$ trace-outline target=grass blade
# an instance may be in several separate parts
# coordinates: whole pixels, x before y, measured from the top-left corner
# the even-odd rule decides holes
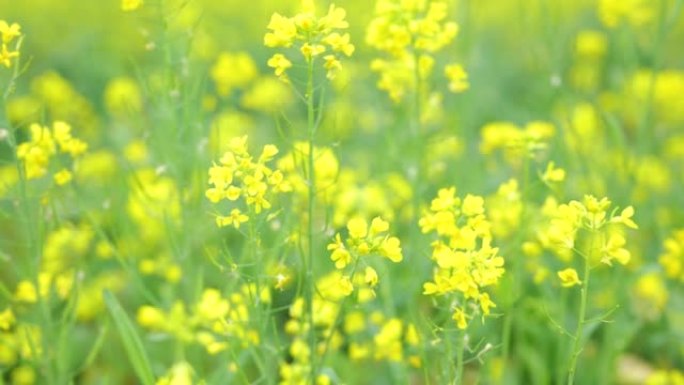
[[[138,377],[143,385],[154,385],[155,382],[149,359],[145,351],[141,340],[136,332],[132,323],[116,298],[111,292],[105,290],[103,293],[104,300],[108,309],[114,320],[117,329],[122,339],[129,359]]]

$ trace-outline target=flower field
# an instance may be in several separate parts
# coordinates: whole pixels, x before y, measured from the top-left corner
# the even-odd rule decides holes
[[[296,385],[574,385],[684,385],[684,0],[250,0],[0,0],[0,385],[208,385],[231,384]]]

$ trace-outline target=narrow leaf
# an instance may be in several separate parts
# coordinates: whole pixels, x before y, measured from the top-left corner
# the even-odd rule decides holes
[[[155,382],[149,359],[144,349],[142,342],[129,318],[114,295],[106,289],[103,293],[104,300],[109,311],[115,323],[117,329],[122,339],[129,359],[138,377],[143,385],[154,385]]]

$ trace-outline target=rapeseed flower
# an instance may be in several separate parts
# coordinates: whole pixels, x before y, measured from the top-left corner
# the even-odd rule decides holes
[[[216,204],[225,201],[238,203],[243,202],[242,206],[246,208],[250,214],[259,214],[264,210],[271,209],[271,196],[290,191],[292,186],[284,178],[282,171],[270,168],[267,164],[273,161],[279,150],[273,145],[264,146],[260,155],[255,161],[247,149],[247,136],[233,138],[229,144],[230,150],[223,154],[218,164],[214,164],[209,170],[209,183],[212,187],[206,190],[205,195],[211,202]],[[242,213],[244,209],[233,208],[229,216],[217,215],[216,222],[219,227],[232,226],[238,229],[242,223],[249,221],[249,215]]]
[[[375,14],[366,31],[366,41],[368,45],[388,55],[387,59],[378,58],[371,62],[371,69],[381,75],[377,84],[378,88],[387,92],[393,102],[398,103],[410,92],[414,92],[423,98],[425,90],[419,84],[427,82],[432,74],[435,63],[434,55],[453,41],[458,31],[458,25],[452,21],[447,21],[448,9],[447,2],[440,0],[427,2],[422,1],[377,0],[375,8]],[[453,63],[445,66],[444,73],[449,83],[449,90],[457,93],[469,89],[467,74],[461,64]]]
[[[488,315],[491,308],[496,306],[484,289],[488,286],[496,285],[504,273],[504,259],[498,255],[498,248],[492,247],[491,223],[487,219],[485,212],[485,202],[482,197],[469,194],[462,199],[456,196],[455,187],[441,189],[431,203],[430,208],[419,221],[422,233],[434,233],[435,239],[432,243],[432,259],[436,264],[433,275],[433,280],[423,284],[423,295],[447,296],[454,299],[458,304],[453,310],[452,316],[460,330],[467,328],[471,308],[468,303],[477,304],[482,315]]]
[[[324,54],[323,65],[328,79],[333,79],[342,67],[340,60],[342,56],[350,57],[356,49],[350,41],[350,35],[343,31],[349,27],[344,9],[331,4],[326,15],[318,17],[313,3],[306,3],[301,12],[292,17],[287,17],[277,13],[273,14],[267,27],[270,31],[264,36],[264,45],[271,48],[296,48],[303,57],[305,62],[311,64]],[[287,71],[293,64],[284,53],[276,53],[268,61],[268,66],[274,68],[276,76],[284,80],[288,80]]]
[[[2,41],[0,48],[0,64],[4,65],[5,67],[10,68],[15,60],[20,56],[19,50],[20,46],[21,28],[19,24],[15,23],[10,24],[4,20],[0,20],[0,34]]]
[[[349,274],[342,277],[339,282],[346,296],[353,292],[355,282],[369,287],[371,291],[365,291],[366,298],[375,297],[372,288],[378,284],[378,273],[369,265],[367,259],[361,257],[376,255],[386,258],[395,263],[401,262],[403,258],[400,239],[388,234],[389,228],[389,223],[378,216],[373,218],[370,224],[362,217],[354,217],[348,221],[347,226],[348,237],[343,241],[339,232],[335,236],[334,241],[327,246],[331,253],[330,257],[338,270],[345,270]],[[350,265],[352,269],[345,269]]]

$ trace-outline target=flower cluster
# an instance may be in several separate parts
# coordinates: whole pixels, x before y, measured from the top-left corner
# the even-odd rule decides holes
[[[396,237],[388,235],[389,223],[376,216],[369,225],[366,220],[360,217],[354,217],[347,223],[348,237],[343,241],[341,235],[337,233],[333,242],[329,244],[327,248],[331,253],[330,257],[338,270],[345,270],[350,265],[351,272],[342,276],[339,282],[345,295],[349,295],[354,291],[355,285],[363,284],[367,287],[359,293],[360,300],[374,297],[374,292],[372,288],[378,284],[378,275],[374,268],[361,258],[362,256],[377,255],[387,258],[396,263],[400,262],[403,258],[400,240]]]
[[[505,239],[511,237],[518,231],[522,218],[523,206],[522,195],[520,190],[518,181],[515,179],[511,179],[500,185],[495,194],[488,196],[486,200],[486,208],[489,219],[492,225],[492,234],[498,239]]]
[[[349,356],[351,360],[358,361],[372,359],[376,361],[385,361],[396,362],[405,361],[415,368],[422,365],[421,359],[416,350],[420,346],[421,340],[415,325],[398,318],[387,318],[381,311],[376,311],[366,314],[362,311],[353,311],[346,315],[344,321],[344,331],[350,340],[349,347]]]
[[[608,45],[608,40],[606,34],[600,31],[594,30],[582,30],[577,35],[575,42],[575,48],[573,64],[569,75],[571,84],[580,91],[593,92],[601,85],[601,81],[604,75],[604,63]]]
[[[412,206],[410,204],[413,192],[412,187],[405,177],[398,173],[392,173],[379,180],[365,180],[358,171],[347,168],[341,171],[337,180],[336,187],[332,201],[333,210],[332,223],[335,228],[344,226],[348,220],[356,216],[369,217],[379,216],[389,221],[400,219],[410,218]]]
[[[302,203],[305,203],[308,191],[307,176],[309,172],[307,161],[309,153],[309,147],[308,143],[301,141],[296,141],[292,147],[292,151],[287,153],[277,161],[277,169],[282,171],[285,176],[285,180],[292,189],[294,194],[302,199]],[[316,184],[318,191],[318,201],[327,202],[333,198],[333,192],[337,186],[338,176],[340,173],[340,163],[334,151],[330,147],[316,146],[313,149],[314,161],[314,171],[316,178]]]
[[[631,25],[640,26],[648,23],[655,19],[657,15],[657,8],[652,1],[645,0],[600,0],[598,3],[598,9],[601,22],[608,27],[613,28],[617,27],[621,22],[625,22]]]
[[[222,52],[218,57],[215,63],[211,68],[210,75],[216,86],[217,92],[220,96],[229,96],[234,88],[244,88],[258,76],[258,71],[255,63],[249,54],[245,52],[230,53],[228,52]]]
[[[25,171],[27,179],[36,179],[45,175],[48,171],[51,159],[58,154],[68,154],[71,159],[75,160],[87,150],[88,146],[85,142],[72,136],[70,125],[61,121],[57,121],[53,123],[52,129],[38,124],[32,124],[30,127],[30,141],[20,144],[17,148],[17,157],[24,162]],[[72,172],[67,168],[62,168],[53,175],[55,182],[59,185],[63,185],[72,180]]]
[[[283,111],[291,102],[293,96],[288,86],[271,75],[263,76],[259,71],[251,55],[243,50],[236,52],[220,52],[210,70],[210,76],[214,84],[219,100],[211,96],[207,96],[204,103],[207,110],[212,110],[216,108],[220,100],[224,99],[232,102],[235,97],[239,97],[239,106],[246,109],[270,114]],[[212,125],[212,132],[210,136],[210,144],[215,145],[213,136],[219,136],[216,141],[220,141],[220,137],[230,137],[235,136],[235,126],[240,126],[244,133],[250,119],[242,112],[230,109],[219,114]],[[237,124],[225,122],[235,118],[248,121]],[[230,133],[221,131],[233,131],[232,136]]]
[[[659,318],[667,307],[669,295],[664,278],[661,272],[657,271],[653,271],[641,275],[634,285],[632,289],[633,306],[637,310],[640,318],[648,320],[655,320]]]
[[[206,196],[213,204],[225,200],[236,202],[242,200],[250,213],[260,214],[262,210],[271,208],[270,195],[291,191],[291,185],[283,179],[283,173],[279,170],[273,170],[267,165],[278,153],[277,147],[273,145],[265,145],[258,159],[254,161],[247,148],[247,136],[233,138],[229,144],[230,150],[223,155],[218,164],[214,164],[209,170],[209,183],[212,187],[206,190]],[[216,222],[219,227],[232,226],[239,228],[241,224],[249,220],[249,216],[236,207],[227,215],[220,215],[216,216]]]
[[[432,73],[435,60],[433,55],[452,42],[458,31],[456,22],[446,21],[448,14],[447,2],[440,0],[427,2],[419,1],[379,0],[376,4],[374,18],[367,28],[366,41],[370,46],[389,55],[389,59],[375,59],[371,64],[371,69],[380,73],[379,88],[387,92],[393,101],[400,102],[407,90],[416,89],[418,82],[428,79]],[[449,90],[453,92],[464,92],[469,86],[466,72],[460,64],[449,64],[444,69],[444,73],[449,82]]]
[[[453,318],[461,330],[467,328],[468,320],[478,308],[469,304],[478,305],[483,315],[490,315],[490,310],[495,305],[483,288],[497,284],[504,273],[504,258],[498,255],[498,248],[492,247],[491,224],[486,217],[483,197],[468,194],[462,200],[455,195],[456,191],[455,187],[439,189],[438,195],[431,203],[430,210],[420,219],[419,224],[423,233],[434,233],[438,237],[432,244],[432,258],[436,264],[433,279],[423,285],[424,295],[443,295],[458,294],[457,303],[453,309]]]
[[[297,48],[308,64],[312,65],[317,58],[322,56],[323,64],[329,79],[334,78],[336,74],[342,67],[340,60],[341,54],[348,57],[352,55],[355,49],[354,45],[350,43],[350,34],[340,32],[347,29],[349,25],[345,18],[347,12],[331,3],[327,15],[317,18],[313,2],[305,2],[302,12],[290,18],[274,13],[267,27],[270,31],[264,37],[264,43],[267,47],[276,48]],[[286,71],[292,67],[292,63],[284,53],[276,53],[268,61],[268,66],[275,69],[275,74],[283,79],[287,79]]]
[[[196,382],[193,381],[193,375],[194,371],[191,365],[185,361],[181,361],[173,365],[167,373],[163,376],[158,379],[155,385],[192,385]],[[206,382],[202,381],[197,384],[203,384]]]
[[[9,69],[12,66],[13,60],[19,56],[20,40],[18,39],[21,35],[19,24],[15,23],[10,24],[4,20],[0,20],[0,35],[2,40],[0,52],[0,63]]]
[[[684,228],[673,232],[671,236],[664,241],[664,249],[659,259],[659,262],[663,269],[667,277],[673,280],[677,280],[684,283]]]
[[[615,210],[611,210],[611,203],[606,197],[599,199],[590,195],[586,195],[581,202],[573,200],[567,204],[558,205],[548,201],[543,210],[545,215],[549,217],[548,227],[538,232],[537,236],[543,246],[554,251],[568,263],[572,257],[572,251],[580,252],[583,257],[589,259],[590,264],[602,263],[610,266],[615,261],[623,265],[627,264],[630,260],[630,252],[625,248],[626,242],[624,235],[624,228],[636,229],[637,225],[633,220],[634,210],[632,206],[624,208],[618,216]],[[564,287],[571,287],[581,283],[576,271],[570,267],[557,273]],[[581,247],[587,252],[580,251]],[[578,242],[585,246],[580,247]]]
[[[166,226],[170,223],[178,223],[181,211],[181,201],[179,188],[171,177],[159,173],[154,169],[145,167],[136,171],[129,179],[130,186],[126,208],[130,218],[137,228],[138,237],[145,240],[145,246],[159,245],[168,234]]]
[[[503,150],[505,159],[510,163],[515,164],[525,157],[535,157],[548,147],[548,143],[555,133],[555,127],[550,123],[542,121],[533,121],[526,124],[523,128],[509,122],[496,122],[490,123],[484,126],[481,131],[482,141],[480,145],[480,151],[486,155],[490,154],[497,150]]]
[[[98,129],[99,117],[92,101],[85,95],[79,92],[79,88],[68,79],[53,70],[48,70],[32,78],[30,86],[30,93],[8,99],[7,104],[7,118],[17,127],[23,127],[28,122],[46,121],[46,117],[50,121],[65,121],[74,127],[78,127],[80,135],[87,138],[93,138]]]
[[[22,280],[17,283],[15,294],[15,299],[20,302],[30,304],[38,302],[40,298],[49,296],[53,292],[59,299],[66,299],[71,292],[74,282],[74,272],[78,270],[90,253],[94,234],[91,228],[85,225],[75,226],[68,223],[63,226],[49,233],[46,237],[42,251],[42,258],[38,275],[37,285],[33,280],[27,279]]]
[[[31,363],[40,358],[44,351],[41,346],[36,344],[35,341],[40,341],[43,336],[41,328],[36,325],[19,321],[16,314],[10,306],[0,311],[0,365],[6,370],[7,378],[11,378],[13,383],[28,384],[32,384],[36,383],[37,374]]]
[[[289,318],[284,327],[286,333],[292,337],[288,351],[290,359],[280,362],[279,373],[281,378],[280,385],[297,385],[309,383],[307,379],[311,371],[312,352],[306,338],[312,330],[319,335],[315,348],[314,357],[320,357],[342,346],[342,334],[336,330],[336,322],[342,310],[341,302],[348,295],[343,287],[339,283],[342,278],[342,273],[336,270],[316,280],[316,291],[313,300],[312,326],[309,321],[307,306],[303,297],[296,297],[289,308]],[[330,377],[326,374],[317,374],[316,379],[316,385],[327,385],[331,383]]]
[[[249,305],[252,297],[257,295],[256,285],[242,285],[241,289],[234,292],[227,298],[222,296],[220,291],[210,288],[204,290],[200,299],[189,311],[183,301],[176,301],[169,311],[147,305],[140,307],[137,314],[137,322],[142,326],[153,331],[166,333],[181,341],[198,343],[204,347],[209,354],[217,354],[236,344],[245,347],[259,344],[259,334],[251,324]],[[258,295],[262,302],[269,303],[271,299],[270,291],[264,287]]]

